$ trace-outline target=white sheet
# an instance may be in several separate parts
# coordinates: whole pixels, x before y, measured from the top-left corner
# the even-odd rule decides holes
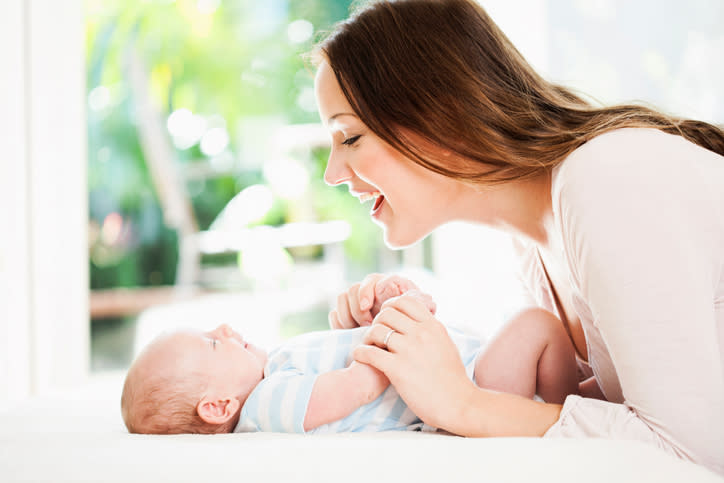
[[[574,482],[578,483],[640,481],[703,483],[724,481],[706,469],[673,458],[658,450],[633,441],[581,440],[517,438],[471,439],[432,434],[406,433],[349,434],[313,436],[261,433],[249,434],[154,436],[127,434],[119,415],[118,388],[109,391],[90,386],[82,390],[50,398],[38,399],[0,414],[0,482],[36,481],[61,482],[126,482],[147,481],[200,482],[230,479],[247,482],[268,481],[360,482],[371,483],[386,481]]]

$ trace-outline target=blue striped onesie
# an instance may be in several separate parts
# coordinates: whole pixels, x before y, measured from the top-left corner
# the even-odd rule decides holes
[[[233,432],[254,432],[259,431],[293,433],[305,433],[303,426],[307,408],[316,378],[323,373],[347,367],[350,363],[352,350],[361,343],[367,327],[352,329],[313,332],[292,338],[271,352],[264,370],[264,379],[256,386],[247,399],[242,409],[239,422]],[[343,419],[317,427],[307,433],[365,432],[393,430],[435,430],[424,425],[406,405],[391,384],[377,399],[359,408]],[[459,350],[468,375],[472,379],[476,357],[482,348],[481,340],[477,337],[465,334],[455,329],[448,328],[448,332]]]

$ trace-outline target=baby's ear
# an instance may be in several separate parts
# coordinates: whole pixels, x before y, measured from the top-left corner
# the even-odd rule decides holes
[[[205,397],[197,405],[196,410],[200,418],[208,424],[219,425],[225,423],[235,416],[241,405],[238,399],[234,397],[230,397],[217,400],[213,400]]]

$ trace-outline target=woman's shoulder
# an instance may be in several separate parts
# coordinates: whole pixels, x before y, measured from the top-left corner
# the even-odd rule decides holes
[[[718,155],[675,134],[670,134],[654,128],[623,128],[606,132],[595,137],[575,150],[554,169],[554,181],[561,183],[567,181],[583,182],[593,179],[598,185],[608,179],[618,180],[623,176],[635,178],[641,176],[650,179],[661,177],[678,177],[691,171],[692,163],[696,158],[718,158]]]
[[[617,190],[636,190],[662,187],[672,184],[697,185],[706,169],[701,169],[707,165],[724,167],[718,155],[695,144],[678,135],[669,134],[654,128],[625,128],[607,132],[595,137],[575,150],[552,171],[552,192],[555,198],[565,191],[572,195],[576,194],[581,195],[603,192],[615,194]]]
[[[587,173],[596,172],[600,170],[607,171],[625,168],[631,168],[630,163],[634,160],[640,163],[646,159],[654,157],[654,152],[659,151],[662,144],[678,144],[680,140],[686,142],[679,136],[670,135],[656,129],[638,128],[626,128],[606,132],[595,137],[579,147],[566,157],[555,169],[557,177],[564,179],[580,177],[587,177]]]
[[[597,136],[577,149],[553,170],[551,189],[552,203],[556,222],[563,226],[603,225],[610,221],[609,227],[621,225],[625,219],[633,226],[645,219],[652,220],[670,216],[674,213],[696,213],[701,218],[720,219],[724,198],[721,187],[724,183],[724,158],[677,135],[668,134],[655,129],[628,129],[616,130]]]

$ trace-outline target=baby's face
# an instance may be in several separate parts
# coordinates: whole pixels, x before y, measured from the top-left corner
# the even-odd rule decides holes
[[[148,361],[150,371],[155,367],[167,367],[174,365],[185,372],[199,374],[206,380],[209,393],[235,395],[243,403],[251,391],[263,378],[263,370],[268,356],[265,351],[247,342],[227,325],[223,324],[209,332],[186,330],[177,332],[159,339],[152,345],[152,356]]]

